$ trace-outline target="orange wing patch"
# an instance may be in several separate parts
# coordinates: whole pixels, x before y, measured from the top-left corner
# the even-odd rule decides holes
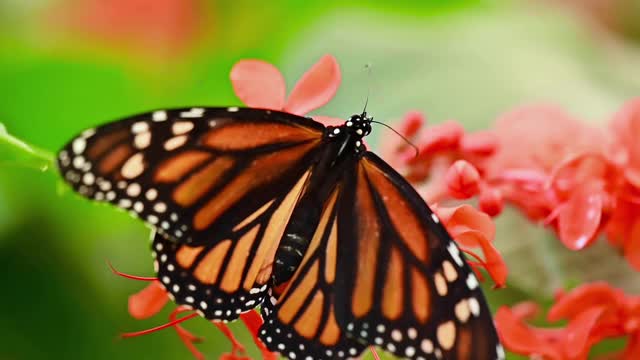
[[[169,183],[178,181],[190,171],[213,156],[207,152],[195,150],[191,150],[183,152],[160,163],[155,173],[155,181],[162,183]]]
[[[356,210],[359,215],[357,222],[357,232],[359,239],[357,246],[358,250],[358,258],[361,265],[360,270],[356,273],[355,286],[353,292],[352,305],[352,312],[357,317],[363,316],[369,312],[373,304],[374,296],[374,289],[377,284],[376,277],[376,268],[378,264],[378,251],[379,253],[381,231],[379,221],[373,201],[371,191],[367,183],[366,177],[362,168],[358,169],[358,187],[356,191]]]
[[[230,157],[220,156],[211,162],[201,170],[192,175],[175,189],[173,196],[175,201],[180,205],[186,207],[193,205],[197,201],[219,182],[226,172],[234,165],[234,161]],[[182,166],[186,168],[184,164]]]
[[[388,210],[388,213],[395,230],[399,232],[401,238],[404,242],[411,250],[414,255],[423,262],[428,262],[428,242],[423,230],[422,222],[417,217],[406,200],[384,174],[376,167],[370,164],[366,161],[361,161],[362,165],[368,176],[373,186],[383,195],[382,200],[385,206]]]
[[[231,123],[213,131],[203,138],[203,144],[217,150],[229,151],[232,150],[236,151],[250,149],[266,145],[272,144],[292,142],[296,143],[312,140],[318,140],[322,137],[322,132],[299,126],[286,124],[271,124],[268,126],[258,123],[246,122],[248,123]]]
[[[197,266],[194,272],[196,279],[205,284],[215,284],[219,274],[225,258],[229,249],[232,244],[232,240],[226,240],[221,242],[212,249]]]
[[[312,143],[308,143],[263,156],[255,160],[212,198],[203,207],[198,210],[194,218],[194,228],[198,230],[203,230],[209,226],[224,212],[251,190],[271,181],[275,181],[288,170],[300,159],[318,144]]]

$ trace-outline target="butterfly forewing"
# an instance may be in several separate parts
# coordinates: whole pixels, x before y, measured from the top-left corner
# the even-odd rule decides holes
[[[82,195],[100,201],[107,201],[127,210],[157,228],[158,232],[178,243],[200,244],[217,240],[229,235],[232,229],[278,196],[287,193],[309,167],[322,137],[323,126],[313,121],[284,113],[253,109],[221,108],[192,108],[152,112],[136,116],[85,131],[66,146],[59,154],[58,163],[65,179]]]

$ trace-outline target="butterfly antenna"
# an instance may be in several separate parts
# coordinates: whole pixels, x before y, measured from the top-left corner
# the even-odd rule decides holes
[[[368,104],[370,93],[371,85],[371,81],[372,67],[371,63],[367,63],[366,65],[365,63],[364,69],[368,72],[367,89],[367,93],[364,107],[362,113],[363,117],[366,116],[366,111]]]
[[[408,139],[400,133],[390,126],[384,123],[373,120],[370,122],[382,125],[386,127],[395,133],[399,136],[409,145],[414,149],[415,153],[415,157],[418,157],[419,153],[419,148],[415,145]]]

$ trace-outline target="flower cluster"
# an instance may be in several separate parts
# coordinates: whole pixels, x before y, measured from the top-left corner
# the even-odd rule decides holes
[[[524,355],[535,356],[549,360],[578,360],[587,359],[592,346],[605,339],[619,338],[626,336],[628,340],[625,348],[613,357],[622,360],[637,359],[640,349],[640,296],[631,296],[605,283],[593,283],[580,286],[567,293],[559,292],[556,296],[555,302],[547,314],[547,320],[553,322],[565,319],[567,325],[560,328],[539,328],[526,324],[527,320],[533,319],[539,311],[539,307],[534,303],[521,303],[511,308],[503,307],[498,310],[495,320],[503,344],[513,352]]]
[[[448,122],[437,126],[425,127],[419,114],[409,113],[401,124],[401,131],[421,149],[419,157],[412,156],[406,144],[399,142],[392,143],[384,150],[389,160],[404,173],[427,200],[467,199],[476,195],[481,210],[492,216],[499,214],[506,202],[523,212],[532,222],[545,224],[552,228],[566,247],[572,250],[580,250],[590,245],[602,234],[606,234],[608,241],[620,250],[631,265],[640,271],[640,221],[635,214],[640,214],[640,144],[635,138],[640,132],[640,99],[628,103],[613,117],[608,131],[591,127],[552,106],[535,106],[518,109],[500,117],[491,131],[468,134],[456,122]]]

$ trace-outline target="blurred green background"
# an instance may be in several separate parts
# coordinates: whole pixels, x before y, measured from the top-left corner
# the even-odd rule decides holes
[[[438,0],[381,2],[366,0],[249,1],[157,0],[0,0],[0,122],[15,136],[52,154],[81,129],[124,116],[155,108],[195,105],[239,105],[227,76],[234,62],[244,58],[261,58],[279,66],[290,85],[325,52],[336,56],[342,67],[343,83],[335,99],[319,112],[341,118],[360,110],[370,88],[369,110],[377,119],[391,122],[412,109],[424,110],[432,123],[456,118],[469,129],[487,128],[500,113],[523,103],[555,102],[588,122],[603,123],[625,100],[640,94],[640,3],[634,0],[557,0],[542,1]],[[149,230],[122,212],[86,201],[64,187],[56,171],[39,169],[46,163],[0,139],[0,359],[191,359],[172,329],[131,340],[117,340],[117,333],[148,328],[164,322],[169,309],[151,320],[137,321],[127,316],[127,296],[139,290],[145,285],[113,276],[104,262],[108,259],[122,271],[143,275],[153,274],[148,247]],[[554,288],[594,279],[605,279],[628,290],[640,291],[638,276],[605,245],[576,254],[569,253],[548,233],[509,213],[499,218],[497,243],[510,267],[509,289],[489,294],[492,308],[529,298],[546,302]],[[212,325],[198,318],[186,326],[208,340],[199,347],[213,360],[231,347]],[[253,357],[259,357],[243,325],[233,324],[232,328],[243,339]],[[362,69],[365,63],[374,66],[370,79]]]

